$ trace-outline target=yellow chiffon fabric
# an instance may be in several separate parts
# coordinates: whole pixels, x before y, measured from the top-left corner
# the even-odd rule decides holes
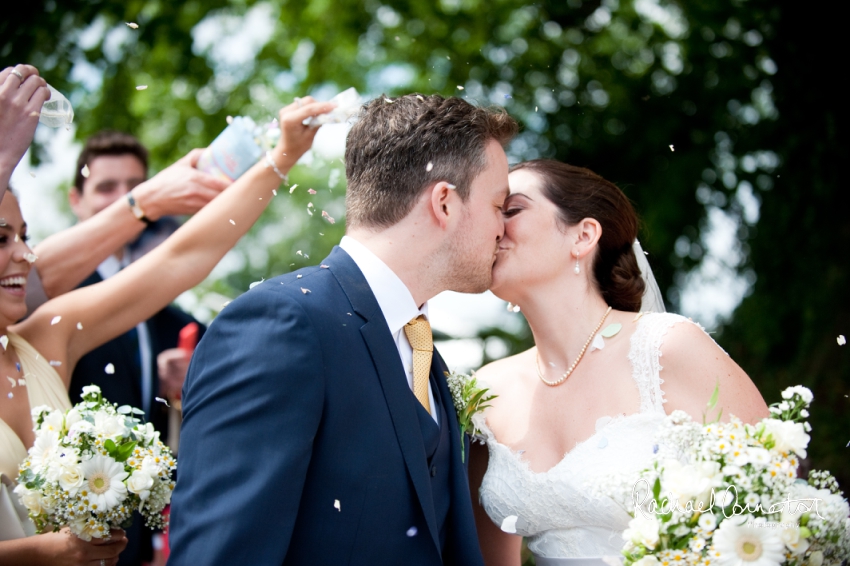
[[[22,337],[10,332],[6,334],[9,339],[8,348],[14,348],[20,361],[22,373],[26,381],[25,389],[31,408],[46,405],[54,409],[66,410],[72,408],[65,384],[51,365]],[[18,435],[0,418],[0,472],[12,479],[17,478],[19,466],[28,453]]]

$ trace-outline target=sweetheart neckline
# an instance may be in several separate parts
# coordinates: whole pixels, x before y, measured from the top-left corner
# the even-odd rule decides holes
[[[662,418],[666,416],[650,412],[639,412],[628,415],[619,415],[616,417],[611,417],[608,422],[586,439],[578,443],[571,449],[566,452],[562,458],[551,467],[545,471],[539,472],[532,470],[528,461],[522,458],[522,453],[514,450],[508,446],[498,441],[492,431],[487,426],[487,431],[489,438],[487,442],[502,448],[526,471],[534,477],[541,477],[546,476],[558,468],[572,456],[580,448],[588,443],[596,437],[600,435],[603,430],[615,423],[619,424],[635,417],[642,416],[652,416],[658,418]],[[607,415],[599,418],[605,418]]]

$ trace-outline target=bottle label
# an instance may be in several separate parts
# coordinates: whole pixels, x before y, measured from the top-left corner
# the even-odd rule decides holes
[[[254,139],[253,131],[255,127],[251,119],[238,117],[222,132],[202,154],[197,165],[198,170],[229,180],[234,181],[258,161],[262,155],[262,150]]]

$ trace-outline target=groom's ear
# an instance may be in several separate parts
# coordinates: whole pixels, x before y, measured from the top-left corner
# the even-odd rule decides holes
[[[455,186],[447,182],[442,181],[437,183],[430,189],[430,205],[432,214],[435,220],[441,229],[446,229],[451,218],[460,213],[459,205],[462,203],[455,190]]]

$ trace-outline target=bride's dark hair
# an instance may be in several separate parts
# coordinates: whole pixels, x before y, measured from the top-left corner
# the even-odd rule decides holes
[[[540,179],[542,194],[558,208],[561,222],[570,227],[587,218],[593,218],[601,224],[602,232],[592,264],[592,272],[600,292],[609,305],[618,310],[639,312],[646,286],[634,253],[633,245],[638,233],[638,218],[630,201],[617,186],[588,169],[574,166],[552,160],[541,159],[519,163],[512,171],[525,170],[535,173]]]

